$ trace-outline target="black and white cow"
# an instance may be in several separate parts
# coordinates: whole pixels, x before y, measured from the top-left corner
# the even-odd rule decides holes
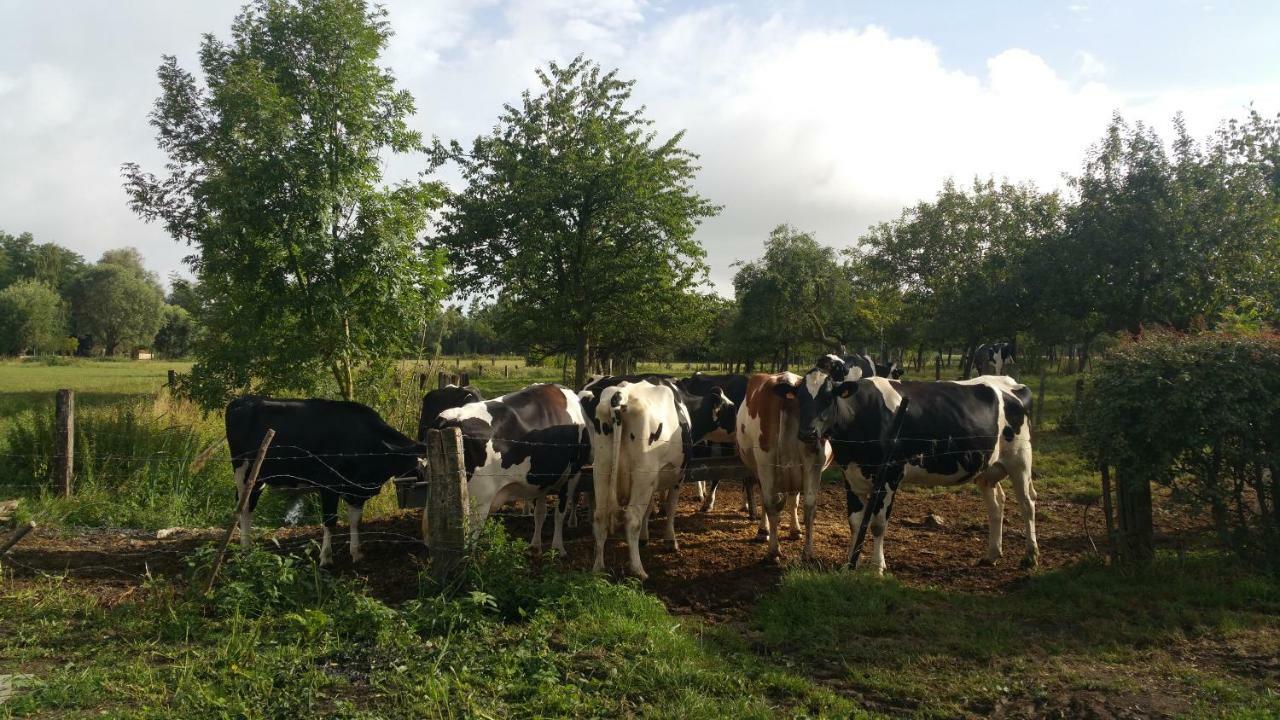
[[[425,448],[386,424],[374,410],[360,403],[317,399],[276,399],[259,396],[245,396],[232,401],[225,410],[225,428],[239,496],[249,491],[249,500],[240,518],[241,543],[247,547],[250,541],[251,516],[264,486],[319,491],[325,528],[319,561],[324,565],[332,563],[331,534],[337,523],[338,499],[347,502],[353,562],[361,559],[358,527],[364,502],[377,495],[389,479],[417,475]],[[245,487],[252,462],[268,429],[276,432],[253,488]]]
[[[426,393],[422,401],[418,429],[418,441],[425,442],[425,434],[427,430],[434,426],[440,414],[446,410],[457,408],[470,403],[483,401],[485,398],[479,390],[470,386],[449,385]]]
[[[895,379],[900,379],[905,371],[893,361],[887,364],[879,363],[874,363],[874,376]]]
[[[677,386],[685,395],[710,399],[715,406],[723,404],[723,399],[727,399],[731,405],[740,407],[746,398],[748,379],[746,375],[730,374],[709,375],[699,372],[688,378],[677,380]],[[735,427],[731,419],[724,428],[723,417],[732,417],[733,411],[727,416],[718,415],[715,419],[721,427],[719,431],[704,436],[693,448],[693,458],[732,456],[735,452]],[[715,474],[705,490],[699,512],[711,512],[714,508],[720,476]],[[744,509],[751,518],[755,516],[752,495],[755,480],[748,472],[744,477]],[[718,391],[721,399],[711,397]],[[699,420],[694,418],[694,426],[700,425]]]
[[[982,345],[975,351],[974,360],[974,365],[980,375],[1007,375],[1016,363],[1016,348],[1013,342],[997,342]]]
[[[556,492],[560,495],[555,516],[552,547],[564,553],[563,532],[565,511],[576,492],[577,482],[591,452],[586,420],[576,395],[567,388],[553,383],[533,385],[495,399],[469,403],[440,411],[428,429],[459,428],[463,436],[464,455],[471,509],[471,531],[478,534],[489,514],[509,500],[535,500],[535,524],[532,546],[540,550],[547,493]],[[424,512],[423,525],[425,539],[426,519]]]
[[[829,438],[834,452],[834,464],[841,468],[846,479],[850,529],[856,535],[876,475],[884,467],[901,474],[871,522],[874,567],[881,573],[885,567],[883,541],[893,494],[900,484],[934,486],[976,482],[983,492],[989,515],[989,537],[984,562],[993,564],[1002,554],[1001,540],[1004,494],[999,481],[1009,476],[1021,507],[1027,537],[1024,565],[1033,566],[1039,561],[1035,527],[1035,493],[1032,482],[1032,449],[1027,418],[1031,411],[1031,391],[1026,387],[1004,376],[985,376],[962,382],[906,382],[877,377],[847,380],[847,376],[857,377],[836,356],[826,356],[805,376],[797,391],[801,419],[800,440],[813,443]],[[902,399],[910,399],[893,459],[884,456],[886,446],[880,443]]]

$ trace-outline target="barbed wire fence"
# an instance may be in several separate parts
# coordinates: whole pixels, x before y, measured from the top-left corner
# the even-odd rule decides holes
[[[379,529],[361,530],[360,538],[417,548],[428,547],[431,568],[438,568],[442,584],[464,564],[470,542],[468,483],[473,478],[514,478],[511,472],[494,471],[486,466],[466,473],[464,441],[490,442],[491,437],[466,434],[454,428],[429,435],[424,444],[410,448],[360,452],[322,452],[292,444],[273,445],[267,457],[273,461],[314,461],[343,482],[360,486],[338,467],[345,461],[384,457],[428,457],[422,476],[397,484],[397,489],[419,489],[427,509],[426,536]],[[151,574],[149,564],[157,558],[170,558],[173,565],[181,565],[214,530],[145,531],[128,528],[101,528],[62,526],[60,531],[91,538],[95,533],[112,534],[146,548],[135,551],[61,545],[49,552],[66,560],[63,571],[85,576],[115,576],[136,578]],[[0,489],[52,493],[71,498],[75,492],[75,394],[62,390],[58,394],[54,448],[51,453],[0,452],[0,457],[49,460],[49,480],[32,478],[22,482],[0,476]],[[178,463],[190,467],[194,461],[231,463],[231,452],[220,439],[193,453],[191,448],[140,453],[107,452],[94,459],[104,465],[125,461]],[[901,437],[897,441],[917,443],[929,449],[907,460],[922,462],[949,456],[967,457],[980,462],[984,452],[973,447],[956,447],[956,443],[996,443],[998,434],[981,434],[942,439]],[[264,485],[290,484],[299,491],[322,489],[326,484],[305,477],[267,474],[257,480]],[[33,574],[57,572],[49,561],[31,563],[25,554],[3,556],[3,563]],[[585,444],[512,439],[502,441],[510,447],[569,447],[586,452]],[[288,536],[271,540],[290,552],[311,546],[314,539]],[[566,492],[567,478],[549,478],[545,484],[534,478],[534,483],[553,493]],[[814,466],[813,460],[790,459],[772,464],[775,471]],[[883,444],[881,439],[856,440],[833,438],[827,440],[833,447]],[[501,517],[527,516],[530,512],[496,511],[487,515]],[[591,493],[589,475],[578,482],[577,493]],[[666,473],[660,469],[633,468],[632,475]],[[576,503],[569,509],[575,518],[580,512]],[[439,382],[466,380],[444,376]],[[103,556],[104,562],[94,563],[94,556]],[[745,477],[749,471],[742,465],[739,472]],[[690,480],[700,479],[690,471]]]

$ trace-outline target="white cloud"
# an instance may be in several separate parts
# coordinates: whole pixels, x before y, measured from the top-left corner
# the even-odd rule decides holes
[[[730,4],[693,8],[628,0],[482,0],[392,0],[387,3],[395,35],[384,59],[419,103],[415,123],[425,134],[467,140],[492,127],[504,104],[535,84],[534,67],[583,53],[637,81],[636,95],[664,135],[687,128],[686,146],[703,156],[697,188],[725,210],[700,230],[718,286],[728,288],[732,260],[757,256],[770,228],[784,221],[815,232],[827,244],[850,245],[870,224],[895,217],[903,207],[933,194],[946,177],[1005,176],[1053,188],[1078,168],[1085,148],[1100,137],[1113,110],[1166,127],[1174,111],[1183,110],[1193,133],[1206,134],[1220,118],[1240,114],[1249,98],[1280,98],[1277,87],[1231,87],[1124,94],[1103,81],[1114,77],[1098,57],[1082,50],[1064,67],[1053,66],[1032,46],[1007,48],[964,70],[948,62],[939,44],[877,26],[815,26],[784,4],[771,17],[754,16]],[[119,162],[137,160],[156,172],[163,167],[144,117],[157,90],[153,72],[161,52],[176,52],[191,69],[200,32],[212,29],[221,37],[240,0],[199,4],[201,16],[156,1],[109,14],[112,26],[86,15],[60,25],[35,19],[15,36],[0,31],[0,133],[0,161],[0,227],[66,243],[92,257],[109,247],[134,243],[167,271],[187,251],[129,214],[118,180]],[[416,176],[423,159],[393,158],[388,164],[389,181]],[[5,58],[5,39],[38,38],[18,63]]]

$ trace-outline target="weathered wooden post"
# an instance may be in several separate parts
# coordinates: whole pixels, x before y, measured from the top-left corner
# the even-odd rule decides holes
[[[59,389],[56,396],[55,415],[55,456],[52,471],[53,491],[63,497],[71,497],[73,492],[74,436],[74,420],[75,410],[74,391],[67,389]]]
[[[207,583],[205,594],[211,592],[221,566],[224,560],[231,536],[237,526],[239,520],[249,503],[268,449],[275,435],[274,429],[268,429],[256,454],[249,473],[243,486],[240,491],[235,514],[224,535]]]
[[[1032,429],[1040,430],[1041,424],[1039,421],[1043,416],[1045,409],[1045,398],[1047,375],[1047,364],[1041,363],[1038,398],[1032,417]]]
[[[1107,550],[1109,559],[1112,564],[1116,564],[1118,551],[1115,533],[1113,514],[1111,473],[1109,464],[1104,461],[1101,464],[1101,484],[1102,500],[1108,546]]]
[[[935,357],[935,380],[939,382],[941,378],[942,358],[941,353]]]
[[[508,378],[510,366],[508,365],[504,365],[503,375],[504,379]]]
[[[169,369],[167,372],[167,386],[171,389],[175,388],[177,381],[177,372],[173,369]]]
[[[417,375],[418,385],[419,391],[424,390],[426,386],[428,381],[428,377],[427,373],[423,372],[419,372]]]
[[[426,539],[429,547],[431,576],[440,587],[447,587],[465,562],[470,506],[463,459],[462,437],[459,428],[454,427],[441,430],[432,429],[427,432],[428,478],[425,512]]]
[[[459,376],[459,386],[466,386],[470,384],[470,377],[468,372],[462,372]]]
[[[437,388],[441,389],[445,388],[448,384],[448,375],[443,371],[439,371],[437,375]]]
[[[28,521],[26,524],[18,528],[10,537],[0,544],[0,559],[14,546],[36,527],[35,521]]]

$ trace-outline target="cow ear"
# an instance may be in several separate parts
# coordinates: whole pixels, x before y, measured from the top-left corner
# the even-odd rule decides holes
[[[786,383],[779,383],[773,386],[773,392],[780,397],[786,398],[791,397],[795,397],[795,387]]]
[[[855,382],[861,379],[863,375],[863,372],[861,368],[853,365],[852,367],[848,367],[846,373],[840,377],[836,379],[848,382]]]
[[[836,394],[842,398],[847,398],[856,390],[857,380],[843,382],[836,390]]]

